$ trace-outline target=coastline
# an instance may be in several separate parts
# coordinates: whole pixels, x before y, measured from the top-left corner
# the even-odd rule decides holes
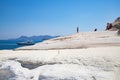
[[[60,50],[73,49],[82,49],[95,48],[99,48],[104,47],[102,48],[107,47],[120,47],[120,43],[95,43],[97,44],[92,44],[82,45],[77,47],[73,47],[59,48],[55,48],[41,49],[36,49],[32,48],[34,49],[30,48],[31,49],[27,48],[29,49],[25,48],[27,49],[24,48],[24,49],[21,48],[15,49],[12,50],[15,51],[24,50],[22,51],[26,50],[24,51],[28,50],[32,51],[33,50]]]

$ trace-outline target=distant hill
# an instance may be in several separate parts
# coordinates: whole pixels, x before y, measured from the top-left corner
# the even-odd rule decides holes
[[[30,40],[36,42],[38,42],[46,40],[53,38],[59,37],[60,36],[55,36],[45,35],[42,35],[38,36],[33,36],[29,37],[25,36],[20,36],[19,38],[13,39],[7,39],[10,41],[16,41],[14,42],[22,41],[26,41]]]

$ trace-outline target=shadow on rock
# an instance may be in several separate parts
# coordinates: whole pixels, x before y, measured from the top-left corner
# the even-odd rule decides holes
[[[11,71],[7,69],[0,69],[0,80],[9,80],[11,78],[15,77],[15,74]]]

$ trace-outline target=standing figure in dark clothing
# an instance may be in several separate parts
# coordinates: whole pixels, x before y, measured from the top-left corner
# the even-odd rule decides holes
[[[79,33],[79,27],[77,27],[77,33]]]
[[[108,30],[112,28],[113,27],[111,23],[107,23],[106,31],[107,30]]]
[[[109,26],[109,30],[110,29],[113,27],[111,23]]]
[[[107,23],[106,31],[107,29],[108,31],[110,23]]]

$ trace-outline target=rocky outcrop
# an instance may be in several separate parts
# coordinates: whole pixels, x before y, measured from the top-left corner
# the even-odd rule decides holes
[[[113,31],[120,30],[120,17],[119,17],[112,23],[107,23],[106,31],[107,30]]]
[[[112,23],[113,27],[113,28],[120,29],[120,17],[119,17]]]

